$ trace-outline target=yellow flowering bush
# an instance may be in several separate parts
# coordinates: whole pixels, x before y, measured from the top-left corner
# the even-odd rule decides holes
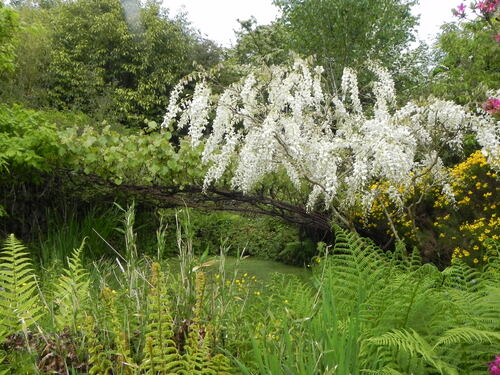
[[[454,202],[442,194],[437,194],[434,206],[438,213],[433,224],[439,238],[440,245],[452,250],[452,258],[461,258],[471,265],[480,265],[488,260],[487,254],[491,250],[492,242],[487,240],[498,240],[500,236],[500,218],[498,212],[500,193],[500,186],[497,174],[491,167],[484,156],[480,151],[475,151],[468,159],[452,168],[450,172],[452,179],[451,187],[455,198]]]
[[[377,190],[378,195],[371,206],[369,212],[363,212],[361,208],[354,214],[354,219],[356,227],[362,229],[360,230],[371,238],[375,238],[380,243],[389,241],[389,239],[394,239],[395,234],[391,227],[387,216],[389,216],[400,239],[403,239],[407,244],[412,245],[416,244],[419,228],[417,224],[410,215],[414,213],[414,211],[402,209],[396,205],[389,195],[389,185],[384,183],[375,183],[370,188],[372,191]],[[411,200],[414,194],[407,194],[407,199]]]
[[[450,186],[454,199],[443,193],[439,187],[433,187],[432,183],[423,182],[414,187],[412,191],[404,192],[407,199],[404,203],[405,209],[398,208],[391,199],[387,187],[382,183],[373,184],[371,188],[377,191],[377,197],[368,213],[362,213],[360,209],[355,215],[355,224],[360,232],[373,238],[380,244],[389,243],[390,239],[395,237],[395,233],[410,246],[416,245],[422,250],[424,258],[437,262],[447,263],[450,258],[461,258],[471,265],[480,265],[488,260],[487,254],[491,249],[493,240],[500,240],[500,217],[499,210],[500,186],[497,174],[480,151],[475,151],[464,161],[449,169],[451,180]],[[418,200],[419,204],[411,204]]]

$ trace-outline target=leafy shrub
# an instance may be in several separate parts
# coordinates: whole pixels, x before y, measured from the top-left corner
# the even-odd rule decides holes
[[[41,172],[46,172],[52,169],[57,163],[59,156],[60,143],[57,136],[55,126],[45,120],[42,113],[25,109],[19,106],[8,107],[4,105],[0,105],[0,159],[6,164],[3,169],[9,171],[5,176],[14,179],[26,179],[28,176],[38,180]]]

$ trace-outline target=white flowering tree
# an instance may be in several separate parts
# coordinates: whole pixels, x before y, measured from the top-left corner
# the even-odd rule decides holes
[[[495,120],[486,113],[469,114],[462,107],[451,102],[430,98],[423,103],[410,102],[400,108],[396,108],[394,83],[387,71],[372,62],[366,66],[376,76],[371,86],[371,105],[363,105],[358,88],[356,73],[348,68],[344,70],[340,92],[325,92],[322,83],[322,68],[313,66],[305,60],[297,59],[291,67],[276,66],[250,70],[246,76],[217,95],[213,93],[208,77],[201,77],[196,84],[193,95],[186,97],[183,93],[186,81],[179,83],[171,94],[170,103],[163,123],[163,127],[187,128],[192,146],[203,146],[201,161],[208,167],[204,180],[203,190],[207,191],[220,180],[229,176],[231,188],[248,194],[269,174],[285,171],[291,183],[297,190],[310,189],[306,206],[308,211],[326,211],[332,213],[332,218],[344,224],[350,223],[346,214],[354,205],[368,210],[381,193],[377,186],[384,186],[384,193],[402,209],[418,184],[439,185],[444,193],[451,194],[448,175],[441,156],[447,151],[460,152],[466,134],[473,133],[490,163],[498,168],[500,157],[499,128]]]

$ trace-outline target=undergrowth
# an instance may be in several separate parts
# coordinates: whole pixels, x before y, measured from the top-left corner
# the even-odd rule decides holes
[[[178,267],[173,267],[161,259],[165,246],[165,227],[157,230],[157,258],[141,257],[134,228],[135,219],[133,206],[123,210],[124,249],[109,249],[117,255],[113,262],[106,260],[84,263],[83,243],[72,252],[62,269],[44,269],[51,274],[40,280],[33,269],[27,250],[12,234],[8,237],[0,254],[2,272],[0,278],[0,341],[0,374],[86,374],[133,375],[138,374],[287,375],[450,374],[485,374],[488,364],[500,351],[500,271],[499,244],[492,242],[488,262],[480,269],[474,269],[459,259],[442,271],[430,264],[423,264],[418,250],[407,253],[404,244],[398,244],[394,252],[385,252],[368,240],[336,227],[335,246],[321,248],[321,255],[315,258],[311,281],[306,281],[291,275],[275,275],[265,287],[257,283],[252,275],[226,271],[224,246],[219,257],[195,256],[188,225],[177,222]]]
[[[384,252],[368,240],[337,228],[335,245],[316,267],[313,286],[287,280],[277,280],[271,292],[260,304],[253,304],[251,316],[259,317],[247,323],[258,328],[250,339],[252,347],[240,364],[244,374],[308,374],[423,374],[485,374],[487,365],[500,350],[500,263],[497,242],[495,252],[481,271],[475,270],[457,258],[450,267],[441,272],[432,264],[422,264],[419,253],[416,249],[408,255],[401,243],[393,253]]]

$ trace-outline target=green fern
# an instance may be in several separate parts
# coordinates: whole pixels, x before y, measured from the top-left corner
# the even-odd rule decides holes
[[[208,375],[216,375],[216,373],[206,368],[209,361],[209,348],[203,343],[208,342],[207,337],[203,338],[201,334],[201,328],[200,321],[202,310],[203,297],[205,289],[205,276],[203,272],[197,272],[195,279],[195,305],[193,309],[193,318],[189,330],[188,337],[186,341],[184,358],[187,367],[188,373],[195,375],[200,375],[205,373]]]
[[[313,310],[303,319],[295,319],[281,329],[275,342],[270,342],[264,337],[254,342],[254,361],[259,373],[282,375],[292,373],[300,375],[327,374],[334,368],[337,375],[362,374],[416,374],[427,375],[464,373],[471,375],[484,373],[485,365],[494,353],[500,352],[500,316],[497,311],[500,304],[500,288],[494,276],[497,265],[496,259],[490,259],[488,272],[481,273],[461,262],[456,262],[446,270],[440,271],[432,264],[422,264],[417,249],[408,255],[403,244],[399,244],[395,253],[385,253],[371,242],[337,227],[335,231],[336,242],[329,257],[315,270],[316,298],[306,298],[295,302],[288,291],[277,294],[281,300],[287,300],[286,314],[279,316],[284,321],[288,321],[300,311]],[[276,313],[277,306],[269,305],[268,316]],[[292,342],[311,343],[297,346]]]
[[[105,302],[106,314],[110,327],[110,332],[112,336],[114,344],[114,355],[116,364],[114,374],[123,375],[131,375],[136,373],[138,368],[137,364],[133,361],[130,346],[129,340],[120,320],[120,316],[116,306],[116,298],[115,294],[116,292],[107,287],[102,290],[102,295]]]
[[[56,325],[60,330],[66,327],[70,327],[73,331],[77,331],[77,327],[83,316],[84,312],[84,308],[89,298],[89,287],[90,283],[88,274],[85,270],[82,264],[82,251],[86,240],[83,240],[81,246],[73,251],[72,255],[68,259],[68,268],[64,269],[63,273],[55,286],[54,301],[56,309],[55,318]]]
[[[394,330],[381,336],[368,339],[368,342],[380,345],[384,345],[396,348],[405,352],[411,357],[417,356],[421,357],[438,371],[442,374],[458,375],[458,371],[450,365],[436,359],[439,357],[430,344],[414,330]]]
[[[474,344],[479,343],[486,343],[492,345],[496,343],[500,343],[500,332],[492,332],[481,330],[471,327],[457,327],[446,331],[437,341],[433,347],[436,348],[441,345],[445,346],[449,346],[464,343]]]
[[[87,345],[89,356],[88,360],[89,366],[88,375],[113,375],[113,363],[109,358],[109,354],[102,343],[98,339],[96,334],[97,332],[95,321],[90,315],[84,319],[83,329],[87,340]]]
[[[172,326],[172,318],[170,312],[169,300],[166,289],[166,279],[160,268],[159,263],[153,263],[150,283],[151,285],[148,297],[148,320],[146,336],[146,358],[141,367],[146,370],[146,374],[155,375],[181,374],[185,372],[186,368],[185,362],[179,352],[173,339],[174,334]]]
[[[4,317],[0,321],[0,329],[10,333],[16,332],[22,329],[26,329],[37,322],[42,316],[42,309],[37,290],[37,281],[25,248],[22,243],[12,234],[7,237],[0,255],[1,272],[0,273],[0,308]]]

